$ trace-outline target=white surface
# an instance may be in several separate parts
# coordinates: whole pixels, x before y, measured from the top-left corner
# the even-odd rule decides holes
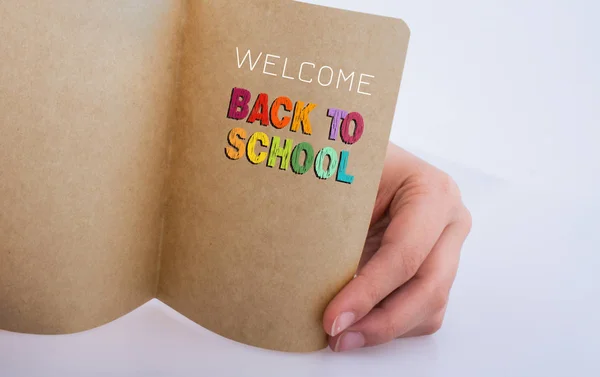
[[[0,376],[191,376],[361,376],[369,372],[383,376],[598,376],[600,348],[600,275],[600,220],[600,155],[598,151],[599,85],[600,27],[596,20],[600,5],[593,1],[390,1],[322,0],[315,3],[405,18],[413,33],[392,139],[450,172],[459,183],[474,217],[474,229],[466,244],[443,329],[433,337],[395,341],[385,346],[339,355],[326,351],[308,355],[291,355],[259,350],[228,341],[204,330],[155,301],[110,324],[88,332],[65,336],[31,336],[0,332]]]

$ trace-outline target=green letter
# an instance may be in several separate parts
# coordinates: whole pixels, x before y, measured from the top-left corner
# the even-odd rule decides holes
[[[280,170],[287,170],[290,163],[291,154],[292,152],[293,140],[289,139],[286,139],[283,149],[280,145],[280,137],[274,136],[271,142],[271,147],[267,163],[267,166],[271,167],[271,168],[275,166],[278,157],[281,157]]]
[[[311,144],[306,142],[302,142],[295,147],[292,154],[291,161],[292,169],[294,173],[301,175],[305,174],[310,168],[314,160],[314,150]],[[304,164],[300,164],[300,157],[303,151],[307,154],[304,160]]]

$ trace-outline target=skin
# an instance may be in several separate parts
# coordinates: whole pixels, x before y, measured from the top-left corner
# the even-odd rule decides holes
[[[386,343],[396,338],[429,335],[438,331],[442,325],[450,292],[458,267],[461,249],[471,229],[471,215],[462,202],[460,191],[456,184],[447,174],[395,145],[390,143],[369,231],[356,277],[346,285],[330,303],[324,313],[323,324],[325,331],[330,335],[329,344],[334,351],[339,352]]]

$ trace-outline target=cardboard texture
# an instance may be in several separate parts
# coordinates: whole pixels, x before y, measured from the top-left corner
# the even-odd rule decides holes
[[[166,170],[167,133],[175,86],[176,41],[181,18],[179,1],[141,2],[132,0],[32,1],[2,0],[0,7],[0,329],[49,334],[81,331],[113,320],[132,310],[154,296],[157,277],[157,246],[160,238],[162,189]]]
[[[321,318],[328,301],[351,279],[358,264],[377,191],[403,69],[409,34],[403,21],[293,2],[204,0],[159,2],[114,1],[1,3],[0,8],[0,53],[6,57],[0,64],[0,329],[36,333],[61,333],[79,331],[103,324],[133,309],[154,295],[202,326],[235,341],[274,350],[300,352],[317,350],[327,346]]]

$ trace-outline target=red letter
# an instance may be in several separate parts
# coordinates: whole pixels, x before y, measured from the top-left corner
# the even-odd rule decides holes
[[[364,121],[361,115],[357,112],[353,112],[348,114],[342,123],[341,128],[341,135],[342,141],[346,144],[353,144],[357,142],[361,137],[363,133],[364,129]],[[350,131],[349,130],[351,121],[355,123],[354,135],[350,135]]]
[[[248,115],[249,109],[248,104],[251,98],[251,94],[248,90],[240,88],[233,88],[232,92],[228,114],[228,118],[239,120],[244,119]]]
[[[286,97],[279,97],[273,102],[270,113],[271,117],[271,122],[274,127],[278,129],[281,129],[285,127],[290,123],[291,119],[288,115],[279,120],[278,113],[280,108],[282,105],[287,112],[292,111],[293,105],[290,99]]]
[[[253,123],[257,120],[260,120],[260,123],[264,126],[268,126],[269,124],[268,99],[268,95],[264,93],[260,93],[258,97],[247,121],[249,123]]]

